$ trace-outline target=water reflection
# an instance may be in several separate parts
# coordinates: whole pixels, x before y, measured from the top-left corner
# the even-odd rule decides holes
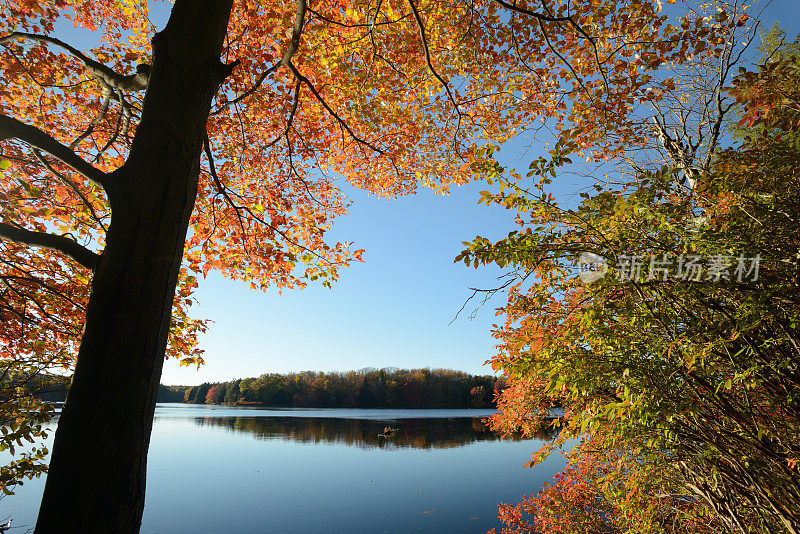
[[[194,422],[200,427],[221,427],[235,433],[248,434],[262,440],[276,439],[307,444],[340,444],[367,449],[445,449],[465,446],[475,442],[496,441],[501,438],[489,429],[481,418],[473,417],[442,418],[438,419],[424,418],[411,418],[391,420],[315,417],[196,417]],[[543,440],[553,440],[557,434],[557,430],[547,429],[533,437]],[[383,435],[387,426],[394,430],[388,438]],[[510,438],[515,441],[520,438]]]
[[[500,439],[480,421],[492,411],[438,410],[276,410],[174,405],[158,406],[148,458],[147,496],[141,534],[195,534],[199,532],[230,532],[240,534],[301,533],[350,534],[356,532],[399,534],[424,533],[448,534],[481,533],[502,527],[497,516],[497,502],[516,502],[522,494],[535,493],[563,467],[563,458],[556,453],[532,470],[521,467],[542,442]],[[0,517],[13,517],[16,533],[34,524],[45,480],[40,477],[18,488],[17,494],[0,501]],[[387,426],[398,429],[389,439],[379,437]],[[0,452],[0,460],[8,459],[7,452]]]

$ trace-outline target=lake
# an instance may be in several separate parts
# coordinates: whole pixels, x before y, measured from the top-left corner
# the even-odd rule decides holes
[[[522,494],[533,494],[563,466],[563,458],[556,454],[532,470],[522,467],[542,440],[501,440],[480,422],[491,410],[272,409],[172,404],[158,404],[148,459],[147,497],[141,532],[176,534],[206,532],[265,533],[405,533],[410,532],[453,533],[480,533],[501,525],[497,518],[497,502],[517,502]],[[13,516],[12,534],[32,531],[44,482],[43,478],[18,487],[16,495],[0,500],[0,520]],[[378,436],[387,425],[398,430],[389,438]]]

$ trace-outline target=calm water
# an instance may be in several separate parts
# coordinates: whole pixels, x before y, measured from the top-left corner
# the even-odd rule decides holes
[[[484,410],[388,410],[320,409],[275,410],[166,404],[158,406],[149,455],[147,497],[141,532],[175,534],[205,532],[265,533],[399,533],[414,532],[447,533],[479,533],[498,526],[496,502],[517,502],[523,493],[534,493],[562,467],[562,458],[554,456],[533,470],[522,467],[541,440],[500,440],[479,421],[492,412]],[[9,533],[24,533],[33,528],[44,479],[27,482],[14,496],[0,500],[0,520],[13,516],[15,527]],[[391,439],[378,436],[386,425],[398,429]]]

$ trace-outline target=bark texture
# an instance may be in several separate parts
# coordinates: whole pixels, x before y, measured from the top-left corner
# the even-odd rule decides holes
[[[168,336],[171,311],[190,216],[196,196],[205,127],[212,99],[230,69],[219,60],[232,4],[231,0],[176,0],[167,28],[153,37],[154,58],[139,126],[126,164],[110,175],[106,185],[113,211],[105,248],[95,271],[85,327],[72,384],[58,424],[49,471],[35,532],[39,534],[62,533],[138,533],[144,506],[147,456],[157,393]]]

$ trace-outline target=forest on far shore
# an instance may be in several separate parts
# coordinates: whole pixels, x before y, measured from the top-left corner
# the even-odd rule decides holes
[[[255,377],[215,383],[204,383],[198,386],[160,386],[158,402],[177,402],[197,404],[254,405],[285,407],[399,408],[481,408],[494,406],[495,395],[505,387],[505,379],[491,376],[476,376],[459,371],[442,369],[367,369],[345,372],[319,372],[309,371],[285,374],[270,373]]]

